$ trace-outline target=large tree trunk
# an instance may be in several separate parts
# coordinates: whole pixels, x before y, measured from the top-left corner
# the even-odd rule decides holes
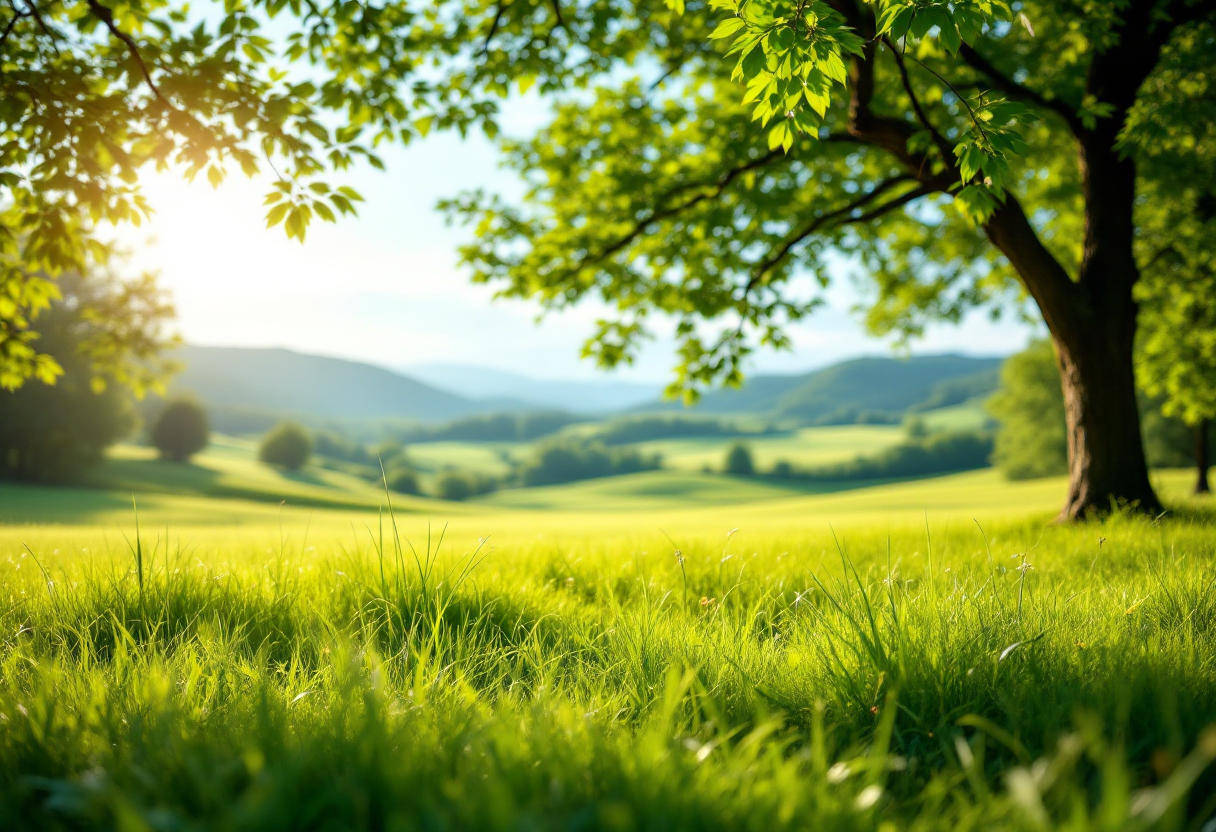
[[[1055,343],[1065,403],[1069,449],[1069,490],[1060,520],[1078,519],[1124,506],[1150,512],[1159,511],[1161,506],[1149,480],[1136,397],[1133,357],[1137,307],[1131,293],[1138,273],[1128,244],[1125,258],[1109,257],[1107,246],[1094,245],[1085,260],[1091,269],[1105,259],[1106,272],[1099,277],[1089,270],[1089,279],[1073,281],[1035,233],[1018,201],[1012,195],[996,210],[985,229],[992,242],[1006,255],[1038,305]],[[1127,205],[1129,226],[1131,205]]]
[[[1208,470],[1210,466],[1209,445],[1209,435],[1211,431],[1211,420],[1202,420],[1195,428],[1195,460],[1197,471],[1197,479],[1195,487],[1195,494],[1206,494],[1211,492],[1208,478]]]
[[[1111,319],[1099,318],[1086,327],[1063,326],[1053,333],[1064,396],[1069,452],[1069,491],[1060,519],[1079,518],[1124,506],[1154,513],[1162,508],[1150,482],[1137,403],[1133,366],[1134,312]]]

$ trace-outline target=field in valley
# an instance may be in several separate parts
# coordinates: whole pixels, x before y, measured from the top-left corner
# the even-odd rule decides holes
[[[112,490],[0,486],[0,826],[6,829],[1129,829],[1206,829],[1216,786],[1216,512],[1185,495],[1189,472],[1157,474],[1174,512],[1156,521],[1123,516],[1084,526],[1051,526],[1065,484],[1058,479],[1009,484],[992,470],[815,493],[786,484],[700,473],[696,465],[553,487],[504,491],[464,504],[394,495],[391,514],[375,486],[329,470],[286,475],[258,466],[237,441],[222,442],[189,467],[163,465],[128,447],[98,473]]]

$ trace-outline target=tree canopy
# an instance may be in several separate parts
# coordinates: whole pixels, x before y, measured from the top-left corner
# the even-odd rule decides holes
[[[0,390],[0,478],[47,482],[69,481],[100,460],[105,449],[134,430],[138,422],[126,384],[100,383],[114,378],[95,367],[94,356],[102,356],[110,368],[119,368],[121,379],[137,373],[159,374],[158,348],[171,342],[162,328],[173,312],[150,280],[137,284],[125,283],[104,271],[85,279],[70,274],[60,281],[62,295],[41,318],[42,347],[65,372],[56,385],[30,384],[16,391]]]

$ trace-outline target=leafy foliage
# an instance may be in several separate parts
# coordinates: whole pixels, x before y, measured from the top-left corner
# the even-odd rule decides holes
[[[137,423],[129,389],[164,373],[167,368],[156,352],[171,341],[162,331],[173,310],[164,301],[151,278],[125,283],[104,270],[86,280],[74,275],[65,276],[60,285],[61,296],[43,315],[41,345],[64,372],[55,386],[36,384],[13,391],[0,390],[0,478],[52,482],[68,481],[99,461],[106,448],[132,431]]]
[[[306,464],[313,450],[313,442],[310,433],[302,426],[293,422],[282,422],[264,437],[259,449],[259,459],[265,463],[282,467],[290,471],[298,471]]]
[[[32,375],[49,382],[58,372],[54,359],[36,349],[36,317],[60,294],[55,281],[66,272],[92,273],[114,253],[97,235],[101,224],[140,223],[153,211],[138,187],[143,171],[175,169],[218,186],[233,168],[251,176],[267,171],[274,176],[266,197],[268,225],[282,225],[288,236],[302,241],[310,221],[353,213],[361,197],[348,187],[330,185],[324,177],[359,160],[382,166],[372,147],[387,141],[408,141],[425,130],[412,120],[426,116],[440,125],[464,125],[480,116],[484,108],[451,105],[423,79],[412,77],[430,25],[407,3],[370,6],[350,0],[317,4],[283,0],[206,4],[198,10],[179,0],[133,3],[122,0],[48,0],[7,6],[0,17],[0,129],[7,138],[0,148],[0,307],[0,383],[11,390]],[[105,371],[104,355],[97,357],[97,371]]]
[[[1049,341],[1041,340],[1031,345],[1027,350],[1011,357],[1002,369],[1000,390],[988,400],[987,408],[1000,425],[996,438],[993,460],[1011,480],[1028,479],[1058,475],[1067,472],[1067,439],[1063,397],[1060,385],[1055,353]]]
[[[206,413],[199,403],[190,400],[178,400],[167,403],[151,428],[150,437],[152,443],[160,452],[163,458],[176,462],[185,462],[208,444],[210,431]]]

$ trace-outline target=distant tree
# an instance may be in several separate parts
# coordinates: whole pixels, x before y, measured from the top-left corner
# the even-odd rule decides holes
[[[305,465],[312,452],[312,437],[305,428],[293,422],[282,422],[264,437],[259,452],[259,459],[265,463],[282,467],[291,471],[297,471]]]
[[[993,458],[996,465],[1011,479],[1028,479],[1065,474],[1068,470],[1068,451],[1064,403],[1054,349],[1048,340],[1034,342],[1026,351],[1010,357],[1002,369],[1000,389],[987,401],[988,410],[999,423]]]
[[[910,439],[923,439],[928,436],[929,431],[923,418],[919,416],[910,416],[904,420],[904,428],[906,436]]]
[[[435,482],[435,495],[441,499],[452,501],[465,501],[475,494],[475,486],[471,477],[460,471],[445,471],[438,476]]]
[[[1142,247],[1150,264],[1136,294],[1141,306],[1139,381],[1147,392],[1160,399],[1163,414],[1180,419],[1192,432],[1192,455],[1197,471],[1194,493],[1209,493],[1210,441],[1216,419],[1216,253],[1211,242],[1216,239],[1216,159],[1211,159],[1205,171],[1195,171],[1189,166],[1177,164],[1179,180],[1168,190],[1169,199],[1159,199],[1142,209]]]
[[[180,463],[185,462],[208,444],[210,436],[209,423],[206,413],[198,403],[190,400],[178,400],[169,403],[164,407],[152,428],[151,435],[152,444],[160,451],[162,458]]]
[[[727,452],[724,471],[728,474],[742,476],[752,476],[755,472],[751,451],[746,444],[736,443]]]
[[[397,493],[412,495],[417,495],[421,493],[418,475],[414,470],[404,466],[398,466],[384,471],[384,483],[388,489]]]
[[[441,473],[435,481],[435,495],[442,499],[453,501],[463,501],[472,497],[493,492],[498,489],[498,482],[493,478],[466,471],[448,470]]]
[[[0,478],[39,482],[65,482],[102,460],[105,449],[134,430],[138,422],[131,400],[131,388],[147,387],[170,368],[156,354],[171,341],[162,331],[173,312],[150,277],[128,283],[103,270],[84,280],[77,276],[65,276],[59,284],[64,296],[41,316],[39,349],[52,357],[64,372],[55,385],[30,384],[14,391],[0,390]],[[106,367],[96,364],[92,357],[100,352],[110,356]]]

